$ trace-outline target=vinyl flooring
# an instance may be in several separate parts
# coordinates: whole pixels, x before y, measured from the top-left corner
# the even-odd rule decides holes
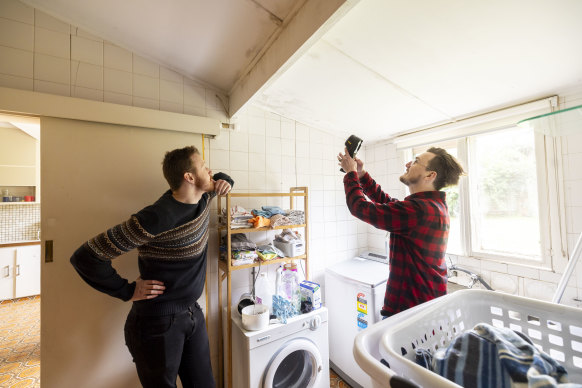
[[[0,301],[0,387],[13,388],[40,387],[40,296],[29,297],[11,300]]]

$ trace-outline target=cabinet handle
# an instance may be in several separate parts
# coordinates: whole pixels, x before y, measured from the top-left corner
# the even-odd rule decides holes
[[[8,266],[6,266],[3,268],[5,273],[4,276],[5,277],[9,277],[10,275],[10,266],[6,265]]]
[[[16,265],[16,276],[20,276],[20,265]]]

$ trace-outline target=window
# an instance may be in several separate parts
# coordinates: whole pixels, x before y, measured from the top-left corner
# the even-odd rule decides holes
[[[540,166],[536,159],[540,149],[544,150],[544,138],[526,128],[513,127],[429,145],[443,148],[460,160],[468,176],[461,179],[460,185],[443,189],[447,194],[447,202],[450,218],[450,229],[447,253],[539,266],[548,266],[550,261],[544,253],[544,247],[549,244],[549,238],[546,242],[540,228],[543,219],[540,215],[540,189],[547,185],[544,177],[545,166]],[[428,146],[409,148],[408,157],[413,157],[427,150]]]
[[[472,235],[473,251],[477,252],[521,256],[539,261],[541,257],[540,224],[539,213],[537,171],[536,167],[534,134],[530,129],[513,128],[469,138],[469,166],[471,177],[469,181],[470,191],[468,196],[472,199],[471,214],[473,229]]]

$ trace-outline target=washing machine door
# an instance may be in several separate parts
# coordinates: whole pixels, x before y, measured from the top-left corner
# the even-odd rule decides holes
[[[304,388],[313,387],[319,381],[323,367],[321,355],[316,345],[311,340],[304,338],[296,338],[285,343],[276,353],[271,360],[264,372],[263,388]]]

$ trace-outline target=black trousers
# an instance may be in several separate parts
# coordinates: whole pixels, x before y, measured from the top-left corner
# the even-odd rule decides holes
[[[186,310],[175,314],[163,316],[139,316],[132,310],[128,315],[124,329],[126,344],[133,358],[141,384],[145,388],[176,388],[177,375],[179,376],[184,388],[211,388],[215,386],[210,359],[209,341],[206,329],[204,316],[199,305],[195,303]]]

